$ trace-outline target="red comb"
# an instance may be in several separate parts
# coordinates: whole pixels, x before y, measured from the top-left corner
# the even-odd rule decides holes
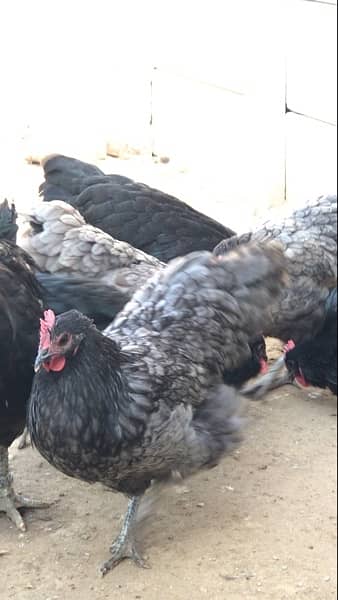
[[[50,343],[50,332],[53,327],[55,323],[55,315],[52,310],[48,310],[44,312],[44,319],[40,319],[40,348],[45,349],[49,347]]]

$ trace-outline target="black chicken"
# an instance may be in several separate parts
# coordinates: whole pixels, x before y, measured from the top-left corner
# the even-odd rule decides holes
[[[292,215],[278,223],[268,222],[253,232],[225,240],[213,251],[217,255],[222,255],[235,247],[244,246],[252,241],[264,243],[268,241],[275,240],[281,243],[289,260],[289,284],[284,290],[277,303],[272,307],[273,319],[263,327],[262,335],[278,338],[285,342],[291,339],[297,344],[310,340],[322,329],[327,313],[327,300],[331,291],[337,284],[337,196],[323,196],[307,204],[304,208],[294,211]],[[257,397],[264,395],[266,391],[289,381],[290,377],[285,368],[283,355],[276,364],[272,366],[270,372],[245,390],[246,395]]]
[[[164,262],[197,250],[212,250],[220,241],[234,235],[233,231],[171,196],[148,186],[119,175],[106,175],[96,167],[73,158],[61,155],[52,155],[42,161],[45,179],[40,188],[40,194],[45,201],[56,200],[63,200],[77,208],[88,223],[108,233],[114,238],[125,241]]]
[[[279,247],[254,245],[234,251],[225,257],[216,257],[206,252],[192,254],[172,262],[167,268],[158,273],[138,292],[103,335],[95,327],[90,320],[76,311],[67,312],[56,319],[52,311],[47,311],[41,326],[39,352],[35,363],[37,374],[34,381],[28,412],[28,425],[33,443],[49,462],[66,474],[90,482],[100,482],[112,490],[125,493],[130,499],[127,515],[120,534],[111,548],[112,558],[101,568],[104,574],[124,558],[131,558],[141,566],[144,562],[135,545],[132,528],[141,498],[152,482],[166,482],[175,472],[184,478],[203,468],[214,466],[239,440],[241,398],[236,391],[223,383],[224,369],[232,370],[242,364],[251,354],[249,343],[269,318],[269,307],[279,294],[285,278],[285,259]]]
[[[8,467],[8,448],[16,438],[23,432],[26,418],[26,407],[34,374],[33,366],[38,346],[39,330],[39,320],[43,313],[43,306],[50,306],[61,312],[76,307],[94,319],[101,328],[109,324],[127,301],[126,296],[119,291],[115,291],[109,286],[85,278],[44,274],[36,272],[36,266],[31,257],[14,243],[17,229],[15,206],[10,207],[5,200],[0,206],[0,512],[5,512],[21,530],[25,530],[25,524],[17,508],[21,506],[32,507],[47,505],[37,503],[15,494],[12,485],[12,480]]]
[[[42,311],[42,291],[34,275],[33,268],[29,256],[9,242],[2,241],[0,245],[0,400],[0,512],[5,512],[14,522],[20,530],[25,531],[25,524],[17,508],[22,506],[31,507],[39,506],[37,503],[15,494],[12,485],[12,480],[8,467],[8,449],[16,437],[23,432],[26,418],[26,405],[30,393],[33,376],[34,357],[38,343],[38,333],[39,321]]]
[[[296,379],[300,384],[306,387],[310,385],[324,389],[329,388],[333,394],[337,395],[337,288],[331,292],[327,302],[327,313],[324,325],[320,332],[315,335],[310,339],[297,345],[290,341],[285,356],[285,363],[292,379]]]

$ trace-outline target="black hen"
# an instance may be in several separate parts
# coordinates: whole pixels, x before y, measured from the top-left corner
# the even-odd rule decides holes
[[[217,258],[208,253],[195,253],[174,261],[150,280],[135,296],[104,334],[98,332],[89,319],[73,310],[56,318],[50,310],[41,328],[39,353],[36,362],[36,373],[28,413],[28,425],[33,442],[44,457],[57,468],[69,475],[90,482],[100,482],[115,491],[123,492],[131,498],[125,523],[111,551],[113,556],[103,567],[104,574],[125,557],[133,558],[138,564],[144,564],[136,548],[130,529],[141,497],[152,482],[167,481],[175,472],[185,478],[201,469],[215,465],[238,440],[240,427],[240,397],[236,391],[223,383],[224,370],[236,369],[251,356],[249,340],[254,338],[269,317],[269,306],[279,293],[284,282],[285,261],[281,250],[273,246],[253,246],[237,250],[225,257]]]
[[[45,201],[56,200],[63,200],[76,207],[88,223],[108,233],[114,238],[125,241],[164,262],[197,250],[212,250],[222,240],[234,235],[233,231],[194,209],[178,199],[146,185],[118,175],[106,175],[96,167],[73,158],[60,155],[54,155],[45,159],[42,163],[44,169],[45,181],[40,187],[40,194]]]
[[[16,508],[22,506],[31,507],[46,506],[16,495],[12,487],[8,464],[8,448],[23,431],[26,418],[26,407],[34,374],[33,366],[38,344],[39,320],[43,313],[43,306],[49,306],[59,313],[76,307],[95,320],[98,327],[102,329],[107,326],[126,303],[129,297],[107,285],[85,278],[38,273],[34,262],[29,255],[14,243],[17,231],[15,206],[9,207],[6,199],[0,206],[0,512],[5,512],[21,530],[25,530],[25,523]]]
[[[286,352],[285,359],[285,363],[290,375],[298,381],[301,385],[306,386],[310,385],[324,389],[328,388],[337,396],[337,288],[331,292],[327,302],[327,313],[324,325],[321,331],[308,340],[295,346]]]
[[[8,467],[8,449],[16,437],[22,433],[25,425],[26,413],[26,404],[30,393],[33,376],[33,366],[38,340],[39,319],[42,312],[42,291],[34,275],[33,267],[28,256],[22,251],[9,242],[2,241],[0,245],[0,401],[0,512],[5,512],[15,523],[20,530],[25,531],[25,524],[17,508],[21,506],[34,507],[38,504],[16,495],[12,487],[11,477]]]

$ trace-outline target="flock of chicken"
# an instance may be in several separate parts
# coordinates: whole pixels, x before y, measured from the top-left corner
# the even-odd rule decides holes
[[[0,207],[0,509],[23,531],[26,527],[18,508],[37,504],[14,492],[8,461],[8,448],[27,426],[33,444],[52,465],[68,475],[89,482],[98,482],[129,497],[128,510],[120,533],[111,548],[111,558],[101,567],[104,574],[126,557],[145,567],[134,537],[142,495],[153,496],[161,483],[189,476],[203,468],[211,468],[241,441],[245,396],[258,397],[278,384],[295,380],[337,392],[337,196],[322,196],[278,223],[268,222],[258,229],[241,236],[165,193],[118,175],[105,175],[96,167],[66,156],[54,155],[43,160],[45,180],[40,187],[41,202],[26,216],[26,224],[17,246],[16,210],[4,201]],[[264,336],[278,337],[286,344],[282,358],[268,370]]]

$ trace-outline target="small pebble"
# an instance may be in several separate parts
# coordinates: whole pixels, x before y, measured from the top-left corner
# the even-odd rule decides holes
[[[196,504],[197,507],[202,508],[206,505],[204,504],[206,503],[200,502]]]

